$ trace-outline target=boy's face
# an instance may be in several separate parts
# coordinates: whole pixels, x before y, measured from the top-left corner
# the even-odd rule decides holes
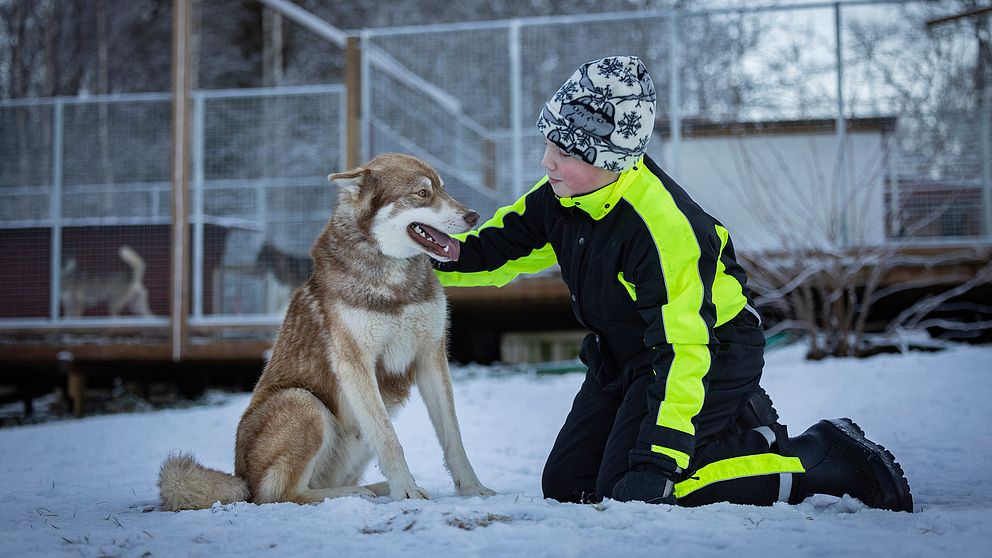
[[[546,140],[546,148],[542,162],[542,166],[546,169],[553,191],[560,197],[572,197],[592,192],[617,180],[619,174],[589,164],[562,151],[552,141]]]

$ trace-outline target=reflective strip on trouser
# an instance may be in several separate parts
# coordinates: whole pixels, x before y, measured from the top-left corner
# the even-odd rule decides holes
[[[798,457],[788,457],[770,453],[729,458],[711,463],[697,470],[690,479],[675,484],[674,495],[678,498],[684,497],[695,491],[714,483],[742,478],[776,474],[804,473],[805,471]],[[788,480],[791,488],[791,476]],[[789,498],[787,493],[784,498]]]

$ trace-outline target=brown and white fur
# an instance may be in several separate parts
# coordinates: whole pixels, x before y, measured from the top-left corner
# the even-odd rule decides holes
[[[147,316],[153,315],[148,302],[148,292],[143,282],[146,265],[141,255],[128,245],[122,245],[118,252],[119,257],[130,267],[130,271],[88,271],[79,269],[76,259],[71,257],[67,259],[61,271],[61,286],[60,295],[64,316],[72,318],[81,317],[87,309],[102,304],[107,304],[110,315],[116,317],[126,308],[136,315]]]
[[[329,176],[339,189],[337,208],[311,250],[315,273],[294,294],[268,362],[239,424],[236,441],[234,477],[202,466],[189,455],[169,456],[160,470],[159,483],[164,510],[204,509],[216,501],[289,502],[305,503],[349,495],[388,496],[395,500],[428,497],[427,491],[415,484],[391,421],[415,382],[424,400],[459,496],[495,494],[479,481],[465,453],[454,408],[446,351],[446,299],[427,256],[443,261],[457,259],[459,243],[446,235],[468,231],[480,216],[449,196],[435,170],[415,157],[387,153],[354,170]],[[356,485],[373,454],[387,482],[366,486]]]

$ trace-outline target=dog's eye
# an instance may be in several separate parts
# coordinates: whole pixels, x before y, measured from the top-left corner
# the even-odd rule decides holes
[[[428,195],[429,194],[427,189],[420,189],[417,193],[417,195],[421,197],[426,198]]]

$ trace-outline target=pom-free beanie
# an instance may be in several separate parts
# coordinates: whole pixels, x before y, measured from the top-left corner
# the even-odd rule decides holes
[[[564,151],[590,164],[615,172],[621,172],[631,168],[644,153],[652,133],[655,116],[656,94],[652,80],[641,60],[632,56],[611,56],[581,65],[545,105],[537,122],[538,128],[545,137]]]

